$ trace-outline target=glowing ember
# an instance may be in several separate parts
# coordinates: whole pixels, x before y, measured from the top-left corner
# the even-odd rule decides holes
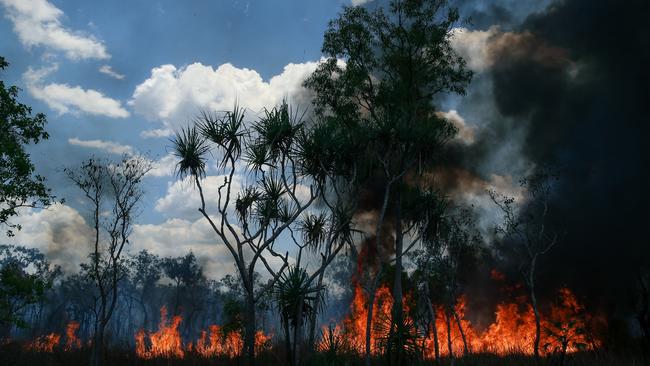
[[[31,351],[43,352],[47,352],[49,353],[53,352],[54,348],[58,345],[62,335],[55,333],[49,333],[51,334],[41,336],[28,343],[25,348]]]
[[[535,321],[532,306],[522,303],[503,303],[496,306],[495,321],[480,332],[474,329],[470,321],[465,318],[466,306],[466,298],[461,296],[454,307],[446,311],[441,307],[435,307],[436,317],[435,329],[433,325],[427,335],[418,335],[420,342],[424,347],[424,356],[431,359],[435,357],[433,331],[437,332],[439,351],[441,356],[448,356],[451,342],[451,351],[456,356],[461,356],[467,347],[467,352],[484,352],[502,355],[517,353],[530,355],[534,354]],[[569,289],[560,289],[558,304],[552,305],[548,316],[542,314],[541,327],[540,352],[544,354],[559,352],[573,353],[582,350],[596,349],[602,343],[588,336],[590,317]],[[354,288],[354,297],[350,307],[350,314],[340,325],[325,327],[322,332],[323,336],[317,348],[322,351],[348,349],[360,354],[365,353],[365,339],[367,310],[366,306],[367,298],[358,284]],[[373,328],[371,332],[371,353],[377,355],[380,351],[379,342],[386,337],[389,330],[385,323],[390,321],[393,299],[388,287],[383,286],[378,289],[373,310]],[[408,317],[408,308],[405,306],[406,322],[413,322]]]
[[[136,344],[136,355],[140,358],[148,359],[153,358],[183,358],[186,352],[194,352],[203,357],[225,357],[234,358],[240,356],[244,347],[242,334],[234,331],[224,333],[219,325],[210,325],[208,331],[203,330],[195,345],[191,341],[184,346],[178,328],[182,320],[181,316],[173,317],[171,323],[167,319],[167,311],[164,305],[161,309],[161,319],[158,331],[147,336],[143,328],[135,334]],[[260,352],[268,348],[270,337],[258,330],[255,336],[255,351]]]

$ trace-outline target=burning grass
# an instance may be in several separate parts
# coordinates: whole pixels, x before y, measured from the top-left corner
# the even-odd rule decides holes
[[[436,316],[435,328],[432,323],[424,333],[413,326],[413,320],[407,315],[405,323],[412,326],[407,328],[409,340],[425,359],[435,359],[436,338],[432,332],[437,332],[438,349],[441,356],[445,357],[452,353],[457,357],[467,354],[486,353],[504,356],[512,354],[534,355],[533,341],[535,337],[535,319],[532,307],[521,302],[505,303],[498,304],[495,311],[495,321],[482,330],[476,329],[466,317],[466,298],[461,296],[452,309],[437,306],[433,306]],[[569,289],[560,289],[558,297],[558,303],[552,305],[549,314],[541,314],[541,333],[540,350],[543,355],[575,353],[581,351],[592,351],[598,349],[603,343],[593,333],[594,323],[603,321],[588,314]],[[340,325],[325,326],[322,331],[323,337],[317,348],[323,352],[345,350],[361,355],[365,352],[366,337],[367,299],[361,287],[357,284],[354,289],[354,295],[349,314]],[[386,285],[378,288],[373,309],[373,327],[370,333],[371,353],[376,356],[380,355],[389,336],[390,329],[387,324],[390,320],[393,300],[390,290]],[[405,314],[409,313],[408,300],[405,300],[404,308]]]
[[[519,365],[523,366],[534,365],[532,341],[535,333],[535,322],[531,307],[522,301],[497,304],[492,324],[479,329],[467,318],[467,298],[461,295],[452,309],[434,306],[436,317],[435,328],[431,323],[426,331],[414,326],[410,306],[410,296],[406,296],[404,302],[405,322],[409,327],[409,341],[418,347],[418,365],[435,365],[435,331],[437,335],[441,365],[451,365],[450,353],[454,355],[456,365]],[[179,330],[184,318],[180,316],[169,317],[166,308],[162,306],[159,326],[156,331],[139,330],[135,335],[135,348],[110,348],[106,354],[107,364],[135,365],[238,365],[242,363],[243,340],[240,331],[226,331],[218,325],[212,325],[200,332],[200,336],[192,341],[184,340]],[[588,314],[570,290],[561,288],[556,302],[542,315],[542,336],[540,344],[545,365],[559,364],[570,365],[642,365],[646,356],[641,349],[623,354],[604,351],[603,342],[590,331],[599,319]],[[366,295],[359,285],[355,285],[349,315],[339,322],[325,327],[315,355],[310,360],[309,365],[364,365],[366,319],[367,315]],[[76,321],[66,325],[64,334],[52,333],[40,336],[27,343],[7,342],[0,347],[0,358],[6,365],[86,365],[90,354],[89,344],[82,342],[76,335],[79,325]],[[393,298],[389,287],[385,285],[378,289],[373,311],[373,327],[371,333],[371,351],[374,365],[382,365],[386,361],[384,353],[389,333],[389,327]],[[285,353],[279,339],[258,330],[256,337],[256,351],[259,365],[285,365]]]
[[[167,317],[167,309],[163,306],[160,311],[161,317],[158,331],[148,334],[143,328],[135,334],[135,351],[137,356],[143,359],[166,358],[175,358],[180,359],[184,358],[186,353],[191,352],[205,358],[219,357],[236,358],[240,356],[244,347],[242,334],[237,331],[224,332],[219,325],[210,325],[208,331],[202,330],[200,338],[195,342],[184,343],[180,333],[178,329],[183,319],[181,316],[175,316],[169,321]],[[271,337],[258,330],[255,337],[256,353],[263,353],[269,346]]]

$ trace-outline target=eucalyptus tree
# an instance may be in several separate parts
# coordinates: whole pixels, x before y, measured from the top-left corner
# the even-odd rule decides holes
[[[149,306],[147,299],[151,297],[157,283],[162,276],[161,260],[158,255],[153,254],[146,250],[142,250],[135,255],[131,260],[130,266],[131,270],[131,280],[136,291],[140,291],[135,299],[141,306],[143,318],[141,328],[147,329],[149,324]]]
[[[551,208],[551,202],[554,185],[558,178],[557,174],[542,166],[533,174],[524,178],[519,182],[524,191],[518,203],[514,197],[510,197],[493,190],[487,192],[502,215],[502,222],[495,227],[495,231],[502,241],[500,248],[503,253],[514,257],[518,264],[522,278],[528,290],[529,301],[534,313],[535,321],[534,355],[538,365],[540,361],[539,349],[541,336],[541,321],[538,306],[536,286],[539,267],[539,263],[544,256],[548,254],[559,241],[559,232],[551,228],[549,216]]]
[[[470,207],[450,207],[446,203],[438,213],[438,222],[435,226],[435,230],[430,233],[423,242],[423,248],[415,258],[418,268],[417,276],[420,283],[418,285],[422,290],[430,317],[430,322],[433,326],[436,360],[440,359],[436,325],[436,314],[431,304],[437,303],[443,306],[446,326],[448,354],[454,364],[451,334],[452,327],[457,327],[463,342],[463,352],[466,357],[471,352],[456,306],[458,298],[463,292],[462,274],[467,272],[468,267],[475,266],[481,252],[482,237],[478,229],[475,215]]]
[[[25,312],[30,306],[38,304],[45,298],[46,291],[52,287],[53,282],[61,273],[60,267],[51,265],[44,255],[36,249],[12,245],[0,245],[0,339],[8,337],[12,327],[24,328],[28,326],[24,318]]]
[[[267,111],[256,121],[249,122],[245,117],[244,110],[236,105],[233,110],[219,114],[203,113],[196,120],[194,125],[180,130],[172,141],[175,155],[180,159],[176,169],[180,178],[189,177],[198,190],[201,204],[198,210],[209,224],[216,237],[226,248],[233,258],[245,296],[244,337],[244,353],[248,363],[254,365],[254,342],[256,326],[256,305],[273,287],[290,265],[289,250],[280,251],[278,242],[281,237],[291,244],[292,233],[297,230],[300,220],[320,197],[325,195],[325,181],[334,173],[326,168],[332,165],[326,152],[332,154],[333,148],[320,151],[321,143],[316,137],[323,137],[323,133],[314,134],[319,124],[307,125],[297,113],[293,113],[285,102],[277,107]],[[216,201],[206,198],[203,181],[209,156],[216,156],[216,166],[223,175],[223,181],[216,190]],[[260,287],[255,284],[256,270],[261,267],[268,273],[269,281]],[[323,263],[330,263],[342,245],[323,256]],[[316,280],[325,268],[322,264],[316,271],[310,274],[310,281]],[[279,263],[274,268],[271,259]],[[238,178],[245,182],[239,187]],[[247,172],[241,171],[240,167],[245,167]]]
[[[375,205],[377,212],[374,252],[381,251],[382,233],[389,224],[384,220],[391,219],[394,242],[393,249],[395,266],[393,322],[398,329],[403,325],[402,290],[402,258],[404,254],[404,236],[409,236],[408,225],[404,225],[402,192],[407,185],[419,185],[419,174],[436,162],[441,146],[457,132],[450,122],[440,117],[433,102],[434,98],[443,93],[463,94],[472,73],[466,69],[464,60],[455,53],[450,44],[451,29],[459,19],[457,11],[447,8],[446,0],[392,0],[386,10],[380,8],[370,11],[362,7],[346,7],[338,19],[331,21],[325,34],[322,51],[327,57],[304,84],[315,92],[314,102],[316,114],[336,119],[342,124],[365,131],[365,144],[359,143],[360,154],[368,158],[371,165],[371,180],[381,179],[382,185],[379,201]],[[366,364],[370,363],[370,335],[374,297],[378,282],[369,287],[366,344]],[[378,256],[375,279],[381,277],[382,259]],[[401,362],[398,354],[397,363]]]
[[[82,264],[82,272],[91,279],[96,291],[87,294],[94,299],[93,304],[94,317],[91,365],[102,365],[105,342],[105,331],[117,304],[119,283],[127,276],[125,248],[128,243],[144,192],[142,188],[142,180],[152,167],[150,161],[142,157],[134,157],[124,156],[120,162],[114,162],[92,158],[84,162],[77,168],[68,168],[64,170],[68,177],[84,194],[92,210],[91,221],[94,234],[89,262]]]

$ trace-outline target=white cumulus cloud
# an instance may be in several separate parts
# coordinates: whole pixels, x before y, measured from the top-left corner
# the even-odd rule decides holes
[[[260,74],[254,70],[236,67],[229,63],[224,64],[216,68],[198,63],[178,68],[173,65],[163,65],[152,69],[150,77],[137,86],[131,99],[128,103],[136,113],[140,114],[151,120],[161,121],[168,127],[182,125],[189,121],[201,110],[223,111],[231,109],[237,99],[241,106],[246,107],[256,112],[260,111],[265,107],[270,108],[278,104],[285,98],[303,108],[307,107],[309,102],[303,98],[306,92],[302,86],[303,81],[317,66],[319,62],[308,62],[297,64],[291,63],[285,66],[282,73],[271,78],[268,82],[263,80]]]
[[[91,35],[84,34],[67,29],[62,25],[61,18],[64,17],[64,12],[46,0],[0,0],[0,4],[4,5],[6,12],[6,17],[11,20],[14,26],[14,30],[22,44],[27,47],[44,46],[50,49],[61,51],[70,59],[76,60],[81,59],[106,59],[111,58],[103,43]]]
[[[119,80],[123,80],[125,77],[125,75],[119,73],[114,70],[113,69],[110,65],[103,65],[99,68],[99,72],[107,75],[111,77]]]
[[[140,133],[140,137],[145,138],[158,138],[169,137],[173,136],[174,133],[172,129],[167,128],[164,128],[160,129],[152,129],[143,131]]]
[[[33,97],[44,102],[51,108],[61,114],[69,113],[77,115],[82,113],[105,116],[113,118],[127,118],[130,114],[122,105],[120,101],[107,97],[100,92],[92,89],[84,89],[79,86],[71,86],[67,84],[51,83],[45,84],[42,79],[57,69],[57,65],[38,69],[29,68],[23,75],[28,90]]]
[[[81,140],[77,138],[69,138],[68,143],[72,145],[101,150],[107,152],[114,154],[130,154],[134,152],[134,150],[131,146],[127,145],[122,145],[118,143],[96,139],[97,140]]]
[[[171,154],[168,154],[153,162],[153,168],[149,171],[148,176],[159,177],[168,177],[174,175],[176,165],[178,162],[178,158]]]

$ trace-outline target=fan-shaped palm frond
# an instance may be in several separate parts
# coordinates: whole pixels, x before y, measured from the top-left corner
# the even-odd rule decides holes
[[[175,137],[171,139],[173,151],[173,155],[179,159],[179,161],[176,166],[176,173],[179,177],[183,178],[187,176],[193,176],[201,178],[205,176],[206,154],[211,150],[195,127],[188,127],[177,131]]]
[[[313,306],[318,296],[322,296],[320,291],[323,286],[313,285],[309,284],[309,277],[305,269],[296,267],[292,267],[284,272],[274,286],[274,296],[283,322],[288,322],[292,327],[296,326],[298,321],[297,316],[300,316],[303,322],[313,315],[317,309]],[[322,301],[317,302],[322,304]]]
[[[223,167],[227,163],[228,159],[237,160],[241,156],[243,141],[247,133],[246,129],[243,123],[245,113],[243,109],[236,103],[231,111],[226,112],[222,117],[215,114],[207,112],[202,112],[195,122],[202,136],[206,139],[214,143],[225,151],[224,155],[219,164]]]
[[[309,248],[316,251],[322,245],[325,240],[327,223],[327,218],[325,214],[321,212],[320,214],[305,214],[298,224],[298,229],[302,234],[304,242],[307,243]]]
[[[251,127],[255,133],[256,131],[257,143],[265,146],[271,159],[275,160],[279,158],[284,154],[288,154],[297,132],[301,129],[302,123],[297,116],[292,116],[286,101],[279,106],[270,110],[265,110],[265,115]]]
[[[264,166],[271,166],[271,158],[267,146],[261,143],[252,143],[247,146],[244,159],[247,163],[250,169],[256,172],[261,171]]]
[[[262,192],[258,191],[256,187],[252,186],[249,186],[244,189],[244,191],[239,193],[237,198],[235,202],[235,210],[237,214],[239,221],[245,223],[250,216],[251,216],[254,205],[262,196]]]

